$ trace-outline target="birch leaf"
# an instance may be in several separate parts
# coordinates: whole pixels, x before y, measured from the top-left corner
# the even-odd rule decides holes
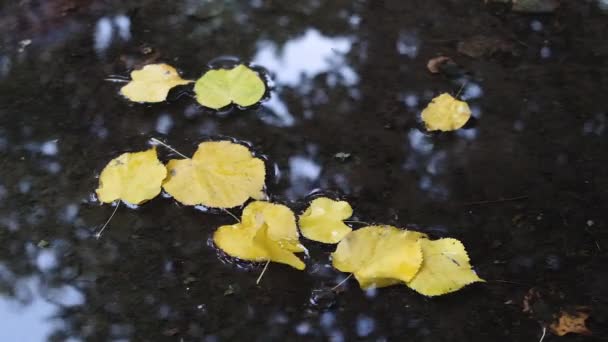
[[[405,230],[390,226],[367,226],[354,231],[347,235],[338,245],[336,250],[332,255],[332,262],[334,267],[343,272],[353,273],[362,288],[382,287],[412,280],[418,271],[422,263],[422,255],[421,246],[419,241],[425,234],[413,231]]]
[[[202,142],[191,159],[171,160],[167,163],[168,176],[163,185],[166,192],[185,205],[201,205],[218,208],[229,208],[241,205],[251,198],[258,199],[264,196],[263,191],[265,180],[265,166],[262,160],[253,156],[247,147],[228,141]]]
[[[99,180],[99,186],[96,191],[99,200],[104,203],[109,203],[117,200],[121,200],[133,204],[139,204],[155,197],[160,193],[163,179],[165,179],[167,172],[164,165],[158,159],[155,147],[146,151],[130,153],[125,153],[110,161],[102,171]]]
[[[433,131],[437,130],[444,131],[451,131],[456,130],[464,126],[471,116],[471,111],[467,103],[456,99],[449,94],[445,93],[434,98],[430,104],[422,111],[421,117],[428,131]]]
[[[330,244],[337,243],[353,230],[342,221],[352,216],[353,210],[349,203],[342,201],[338,201],[323,197],[314,199],[306,210],[299,218],[300,229],[303,236],[311,240]]]
[[[234,103],[240,106],[246,107],[254,104],[261,100],[266,90],[265,83],[257,73],[244,65],[241,64],[232,69],[225,69],[209,70],[199,79],[195,83],[194,90],[197,101],[202,105],[214,109],[219,109]]]
[[[143,67],[142,69],[133,71],[131,75],[132,80],[120,90],[121,94],[130,100],[136,102],[148,102],[152,103],[165,101],[170,89],[179,85],[183,85],[193,82],[182,79],[174,67],[166,64],[151,64]]]
[[[259,262],[268,260],[289,265],[299,270],[304,270],[305,264],[294,253],[306,251],[300,243],[294,214],[287,206],[261,201],[256,201],[249,204],[243,211],[241,222],[237,224],[222,226],[214,233],[213,239],[216,246],[229,255],[240,259]]]
[[[420,240],[424,260],[418,273],[407,285],[414,290],[426,296],[435,296],[450,293],[458,290],[469,284],[476,282],[483,282],[471,268],[466,250],[462,243],[458,240],[450,238],[445,238],[433,241],[425,239]]]

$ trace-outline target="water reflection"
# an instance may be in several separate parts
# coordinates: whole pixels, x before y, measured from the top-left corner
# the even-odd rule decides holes
[[[326,291],[347,276],[332,269],[328,257],[335,247],[311,243],[305,273],[272,263],[259,286],[255,284],[260,268],[219,262],[210,238],[216,227],[234,222],[230,217],[195,210],[161,197],[135,208],[121,207],[101,240],[92,236],[114,210],[89,198],[98,181],[95,176],[111,158],[127,150],[147,148],[148,134],[162,134],[179,150],[189,155],[201,139],[220,136],[247,140],[281,170],[270,186],[272,197],[302,211],[304,197],[317,188],[348,197],[360,219],[400,225],[416,223],[435,237],[452,234],[467,242],[471,256],[487,278],[551,284],[585,302],[607,297],[598,284],[605,284],[604,268],[596,263],[605,223],[596,203],[602,203],[605,178],[599,168],[608,122],[602,97],[594,93],[606,74],[585,49],[604,46],[599,38],[576,31],[578,14],[541,17],[495,14],[477,6],[467,9],[475,20],[463,24],[447,14],[447,1],[432,1],[395,9],[396,2],[338,2],[306,1],[286,4],[262,0],[249,2],[203,1],[168,3],[147,0],[139,4],[88,2],[72,10],[53,9],[54,17],[39,19],[43,25],[27,28],[11,25],[1,35],[8,49],[0,53],[0,152],[2,165],[0,183],[0,319],[5,323],[0,331],[0,341],[42,340],[50,336],[58,340],[185,340],[227,341],[255,337],[260,340],[304,338],[337,341],[382,340],[385,335],[449,341],[471,340],[479,331],[508,332],[530,325],[528,318],[505,311],[502,299],[517,300],[527,289],[490,283],[478,290],[492,295],[464,291],[446,299],[429,301],[404,288],[361,291],[352,279],[335,291]],[[193,78],[217,55],[232,55],[270,69],[276,81],[271,98],[259,107],[223,115],[204,110],[187,96],[156,105],[132,105],[118,96],[119,85],[102,81],[108,74],[126,74],[135,64],[162,61],[173,63]],[[469,101],[477,121],[456,132],[427,134],[419,121],[419,112],[438,92],[455,92],[466,81],[460,96]],[[505,23],[496,34],[514,34],[530,50],[516,57],[463,58],[455,49],[456,40],[476,30],[494,30],[497,16]],[[448,54],[466,70],[457,77],[429,74],[424,66],[429,55]],[[569,53],[554,70],[550,62],[539,65],[542,48],[550,48],[546,56],[568,49],[563,41],[581,44],[580,53]],[[531,191],[528,201],[470,207],[461,202],[498,199]],[[571,279],[583,279],[573,287],[554,271],[575,262],[580,268],[570,268]],[[30,24],[43,14],[28,2],[20,6],[31,12],[22,21]],[[521,340],[539,340],[536,330],[521,329]],[[459,319],[475,312],[489,312],[466,325]],[[593,237],[571,228],[584,226],[591,217]],[[16,11],[0,13],[0,23],[13,22]],[[591,16],[585,30],[590,33],[601,21]],[[602,1],[568,6],[588,10]],[[33,42],[19,54],[19,42],[29,39]],[[139,44],[152,47],[155,53],[145,54]],[[537,32],[528,36],[517,34],[522,29]],[[509,267],[492,263],[500,257]],[[349,158],[336,158],[338,152],[349,153]],[[543,209],[543,220],[536,220],[536,212]],[[165,162],[172,154],[160,154]]]
[[[123,41],[128,41],[131,37],[131,23],[129,18],[124,15],[118,15],[113,17],[103,17],[97,21],[94,34],[94,49],[101,55],[109,48],[116,34]]]
[[[253,59],[256,64],[262,65],[273,72],[275,79],[280,86],[289,86],[293,87],[300,86],[303,80],[314,78],[318,74],[329,72],[337,76],[330,81],[331,87],[338,84],[353,85],[358,82],[357,74],[344,61],[344,55],[350,51],[351,45],[351,39],[344,37],[325,37],[317,29],[308,29],[302,36],[291,39],[281,46],[277,46],[273,41],[263,41],[258,43],[257,52]]]

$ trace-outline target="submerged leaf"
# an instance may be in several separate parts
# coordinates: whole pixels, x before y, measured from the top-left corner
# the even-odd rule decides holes
[[[237,224],[222,226],[214,233],[213,239],[216,246],[229,255],[240,259],[260,262],[268,260],[289,265],[299,270],[304,270],[305,264],[293,253],[304,252],[304,248],[300,243],[294,214],[289,208],[283,205],[260,201],[256,201],[249,204],[243,211],[241,222]]]
[[[587,307],[578,307],[577,309],[571,312],[563,311],[560,312],[557,322],[552,323],[550,326],[550,330],[555,334],[559,336],[563,336],[569,333],[572,333],[584,335],[592,335],[591,331],[586,327],[586,320],[590,317],[589,311]]]
[[[168,176],[163,185],[166,192],[185,205],[201,205],[218,208],[229,208],[241,205],[251,198],[257,199],[262,198],[265,178],[265,166],[262,160],[254,157],[247,147],[228,141],[202,142],[191,159],[171,160],[167,163]]]
[[[354,231],[347,235],[338,245],[336,250],[332,255],[332,262],[334,267],[343,272],[353,273],[362,288],[382,287],[412,280],[418,271],[422,263],[422,254],[420,240],[427,235],[418,232],[400,229],[390,226],[368,226]]]
[[[303,236],[311,240],[332,244],[338,242],[353,230],[342,221],[352,216],[353,210],[349,203],[342,201],[336,201],[325,197],[321,197],[312,201],[309,206],[299,219],[300,229]]]
[[[266,88],[264,82],[257,73],[244,65],[241,64],[232,69],[228,69],[209,70],[199,79],[195,82],[194,91],[198,102],[203,106],[215,109],[219,109],[233,103],[243,107],[250,106],[258,102],[264,95]]]
[[[166,64],[151,64],[143,67],[142,69],[133,71],[131,75],[132,80],[119,91],[130,100],[136,102],[161,102],[165,100],[170,89],[179,85],[184,85],[192,82],[181,78],[175,68]]]
[[[109,203],[119,199],[132,204],[139,204],[155,197],[160,193],[162,181],[165,179],[167,172],[165,167],[158,159],[155,147],[146,151],[131,153],[125,153],[110,161],[100,174],[99,186],[96,192],[100,202]]]
[[[441,131],[451,131],[456,130],[464,126],[471,116],[471,111],[467,103],[462,101],[457,100],[449,94],[445,93],[434,98],[430,104],[422,111],[421,117],[428,131],[440,130]]]
[[[450,293],[458,290],[469,284],[476,282],[483,282],[471,268],[469,262],[469,258],[463,245],[459,240],[448,238],[438,239],[433,241],[425,239],[420,240],[424,260],[420,269],[416,276],[407,285],[414,290],[426,296],[435,296]]]

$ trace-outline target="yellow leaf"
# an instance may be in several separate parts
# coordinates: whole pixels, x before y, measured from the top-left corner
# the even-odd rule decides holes
[[[469,284],[476,282],[483,282],[471,268],[469,262],[469,258],[463,245],[459,240],[448,238],[441,239],[432,241],[425,239],[420,240],[422,248],[423,258],[423,264],[415,278],[408,283],[409,287],[422,294],[428,296],[435,296],[450,293],[458,290]]]
[[[337,201],[324,197],[314,199],[306,210],[299,218],[300,229],[303,236],[311,240],[332,244],[337,243],[345,237],[345,236],[353,230],[342,221],[352,216],[353,211],[352,208],[346,201]]]
[[[293,253],[304,252],[304,248],[299,242],[299,236],[293,212],[286,206],[259,201],[255,201],[249,204],[243,211],[240,224],[222,226],[216,230],[213,237],[215,245],[229,255],[240,259],[260,262],[268,260],[289,265],[299,270],[304,270],[305,264]]]
[[[437,130],[444,131],[451,131],[456,130],[464,126],[471,116],[471,111],[467,103],[462,101],[457,100],[449,94],[445,93],[434,98],[430,104],[423,110],[421,115],[422,119],[425,124],[428,131],[433,131]]]
[[[262,160],[254,157],[247,147],[227,141],[202,142],[191,159],[171,160],[167,163],[168,176],[163,185],[166,192],[185,205],[202,205],[210,207],[223,208],[229,208],[241,205],[250,198],[260,198],[263,192],[265,177],[265,166]]]
[[[427,235],[419,232],[404,230],[390,226],[368,226],[349,233],[338,245],[336,250],[332,255],[332,262],[334,267],[343,272],[353,273],[362,288],[383,287],[409,281],[416,275],[422,263],[422,253],[419,240]]]
[[[100,201],[105,203],[109,203],[119,199],[132,204],[139,204],[156,196],[160,193],[162,181],[166,176],[167,171],[165,167],[158,159],[155,147],[146,151],[131,153],[125,153],[110,161],[100,174],[99,187],[95,190]]]
[[[161,102],[165,100],[170,89],[179,85],[184,85],[192,82],[181,78],[175,68],[166,64],[151,64],[143,67],[142,69],[133,71],[131,75],[132,80],[120,90],[121,94],[130,100],[136,102]]]
[[[244,65],[241,64],[231,69],[227,69],[209,70],[199,79],[195,82],[194,91],[198,102],[204,106],[215,109],[219,109],[233,103],[245,107],[250,106],[260,101],[266,91],[266,87],[264,82],[258,73]]]

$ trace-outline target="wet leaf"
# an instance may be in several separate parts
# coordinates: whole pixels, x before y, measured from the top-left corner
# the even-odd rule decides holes
[[[422,111],[421,117],[428,131],[433,131],[437,130],[444,131],[451,131],[456,130],[464,126],[471,116],[471,111],[467,103],[456,99],[446,92],[433,99],[431,103]]]
[[[130,153],[125,153],[110,161],[100,174],[99,182],[99,186],[96,190],[98,198],[101,202],[108,203],[118,200],[122,200],[128,203],[135,204],[140,204],[157,196],[161,190],[161,185],[167,174],[166,168],[158,159],[155,147],[146,151]]]
[[[287,206],[261,201],[256,201],[249,204],[243,211],[241,222],[233,225],[222,226],[215,231],[213,238],[215,245],[230,256],[240,259],[259,262],[268,260],[289,265],[299,270],[303,270],[306,266],[294,253],[306,251],[300,243],[294,214]]]
[[[338,201],[323,197],[312,201],[304,213],[300,216],[299,221],[300,229],[303,236],[311,240],[330,244],[337,243],[342,239],[353,230],[342,221],[352,216],[353,210],[349,203],[342,201]]]
[[[550,330],[555,334],[559,336],[563,336],[569,333],[572,333],[584,335],[592,335],[591,331],[586,327],[586,321],[589,316],[588,308],[584,307],[579,307],[576,311],[572,312],[561,311],[559,317],[557,321],[550,325]]]
[[[143,67],[142,69],[133,71],[131,75],[132,80],[120,90],[121,94],[130,100],[136,102],[160,102],[165,101],[168,93],[171,88],[180,85],[184,85],[192,82],[181,78],[175,68],[166,64],[151,64]]]
[[[448,238],[438,239],[433,241],[421,238],[420,243],[422,248],[423,260],[421,268],[416,275],[407,285],[411,288],[420,293],[427,296],[435,296],[450,293],[458,290],[469,284],[476,282],[483,282],[471,268],[469,262],[469,258],[463,245],[459,240]]]
[[[194,90],[198,102],[203,106],[215,109],[219,109],[234,103],[242,107],[250,106],[260,101],[266,90],[265,83],[257,73],[244,65],[241,64],[232,69],[228,69],[209,70],[199,79],[195,83]]]
[[[412,280],[418,271],[422,263],[422,254],[420,241],[425,235],[418,232],[400,229],[390,226],[367,226],[354,231],[341,240],[332,256],[333,267],[343,272],[353,273],[361,288],[384,287]]]
[[[440,72],[443,65],[447,63],[453,63],[452,59],[449,57],[443,56],[439,56],[429,60],[427,64],[427,68],[431,73],[435,74]]]
[[[191,159],[171,160],[167,163],[168,176],[163,185],[166,192],[185,205],[201,205],[218,208],[229,208],[241,205],[251,198],[258,199],[264,196],[263,192],[265,177],[265,166],[262,160],[254,157],[247,147],[228,141],[202,142]]]

